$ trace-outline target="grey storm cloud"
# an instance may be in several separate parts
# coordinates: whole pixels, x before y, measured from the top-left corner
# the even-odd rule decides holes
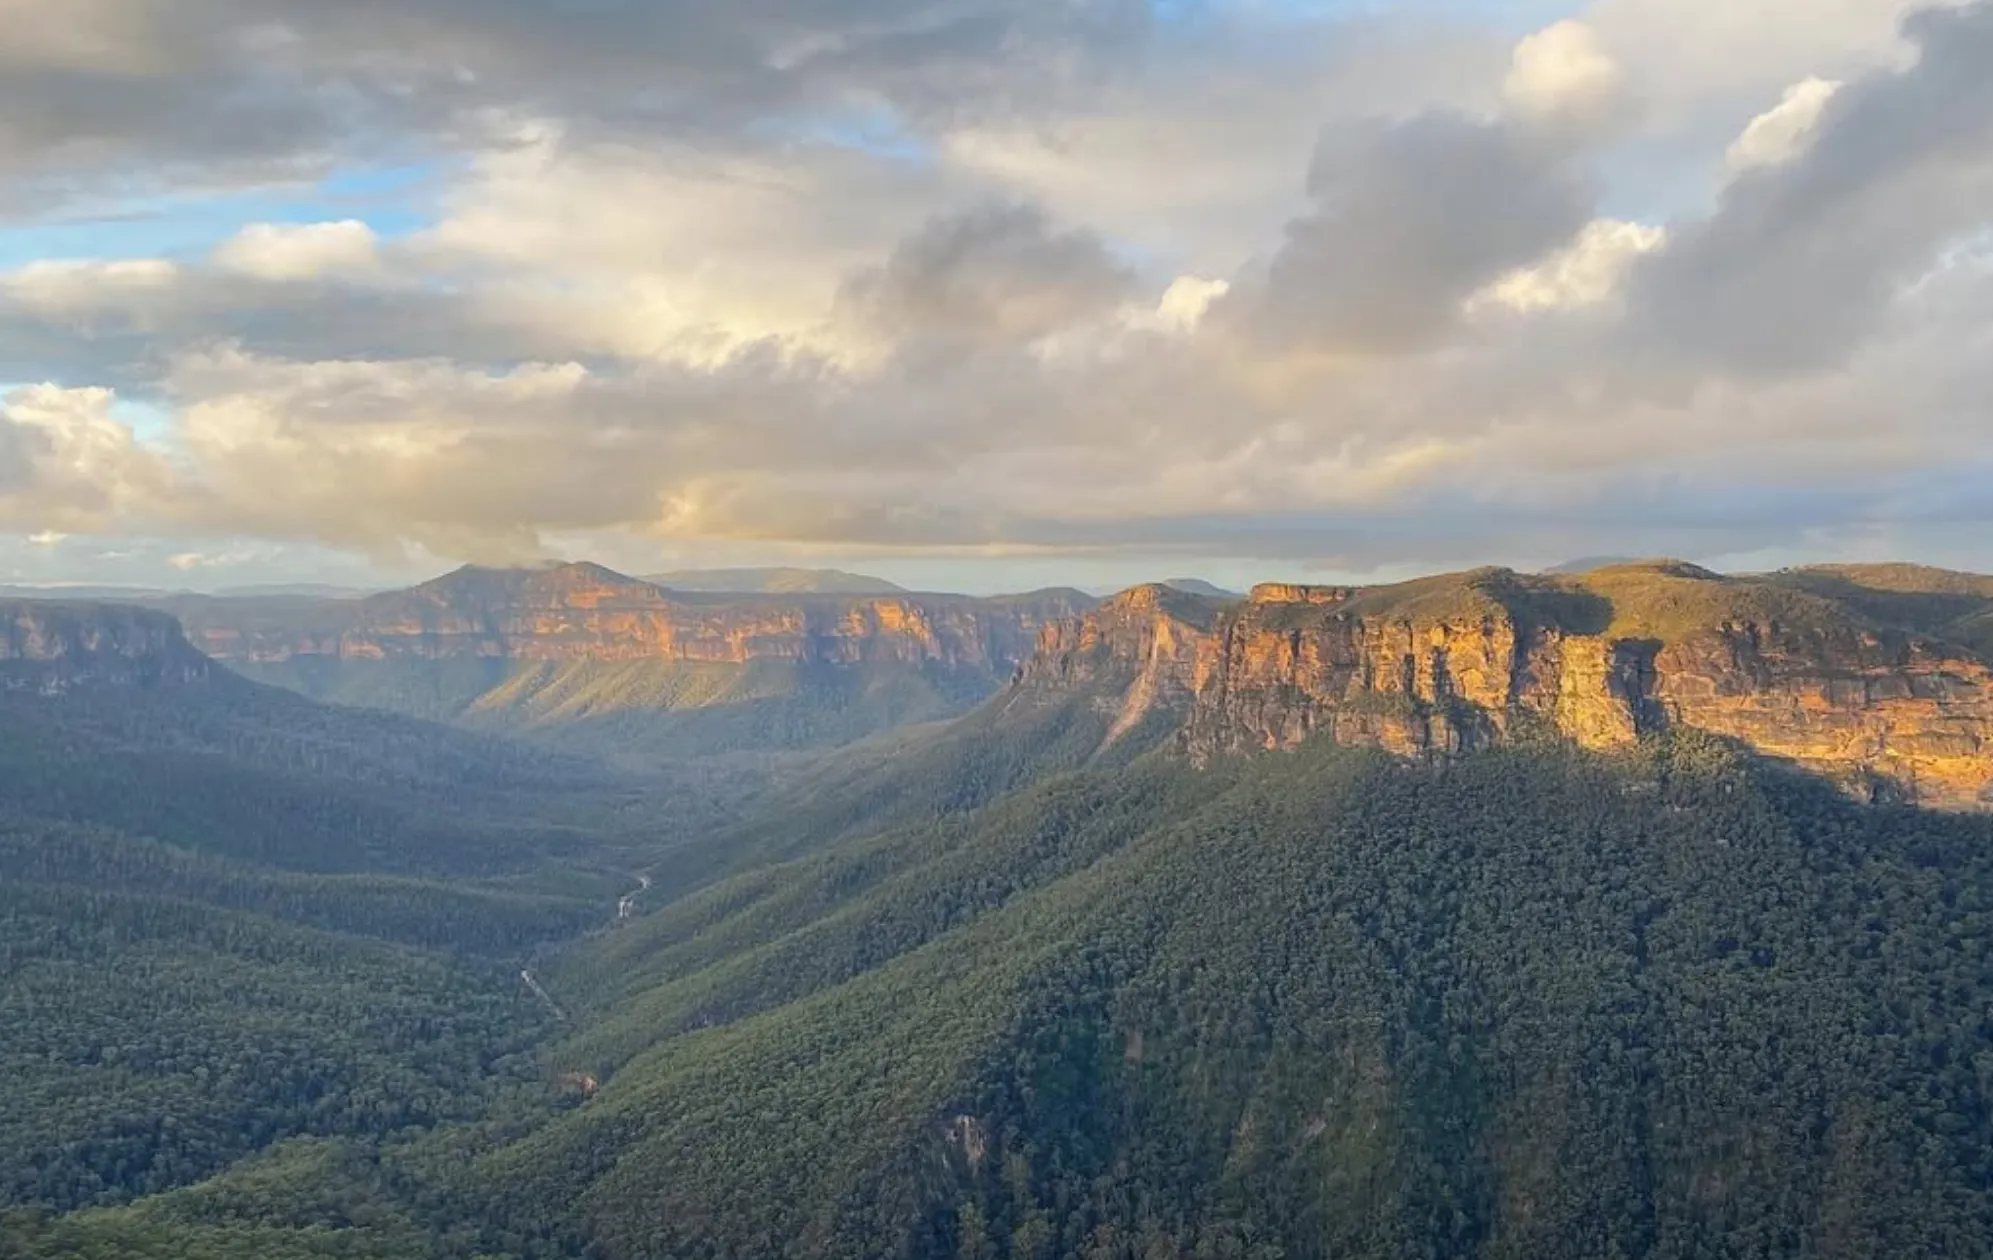
[[[895,248],[882,265],[862,271],[847,283],[840,299],[852,314],[892,335],[911,338],[935,337],[1026,342],[1114,307],[1130,293],[1136,280],[1094,232],[1056,230],[1039,207],[1020,204],[993,204],[934,218]]]
[[[1851,83],[1829,102],[1810,146],[1787,163],[1746,171],[1726,191],[1711,218],[1679,227],[1670,246],[1635,271],[1630,298],[1632,335],[1736,373],[1781,373],[1842,362],[1885,318],[1899,290],[1925,273],[1945,246],[1993,221],[1993,3],[1954,10],[1932,9],[1913,15],[1904,26],[1918,53],[1913,65]]]
[[[1258,280],[1236,290],[1225,311],[1257,340],[1277,346],[1365,352],[1399,352],[1428,346],[1459,321],[1463,300],[1498,277],[1567,241],[1590,217],[1594,192],[1568,149],[1553,138],[1509,122],[1438,112],[1402,120],[1364,120],[1329,126],[1320,137],[1306,183],[1315,208],[1288,226],[1285,241]]]

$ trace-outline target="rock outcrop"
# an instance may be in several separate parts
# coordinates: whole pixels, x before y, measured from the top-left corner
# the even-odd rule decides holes
[[[86,688],[175,686],[203,682],[211,676],[214,664],[189,644],[176,620],[165,614],[129,606],[23,601],[0,604],[0,689],[55,695]]]
[[[1313,734],[1421,758],[1448,758],[1528,730],[1555,731],[1589,748],[1614,748],[1676,725],[1710,731],[1861,788],[1945,807],[1993,807],[1993,667],[1970,650],[1812,591],[1770,579],[1729,578],[1676,562],[1612,567],[1584,575],[1532,576],[1491,569],[1383,588],[1261,586],[1244,603],[1222,603],[1150,586],[1127,591],[1076,622],[1049,627],[1018,685],[1050,695],[1081,689],[1114,718],[1111,740],[1162,714],[1176,725],[1178,745],[1195,760],[1237,751],[1290,747]]]

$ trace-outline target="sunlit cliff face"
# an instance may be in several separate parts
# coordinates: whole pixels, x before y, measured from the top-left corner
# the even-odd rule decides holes
[[[1248,603],[1230,607],[1153,588],[1132,590],[1079,621],[1049,627],[1024,678],[1044,693],[1097,688],[1117,708],[1113,739],[1160,710],[1177,710],[1183,748],[1200,760],[1228,752],[1292,747],[1314,733],[1422,758],[1453,755],[1531,730],[1554,730],[1591,749],[1623,746],[1650,732],[1683,726],[1735,738],[1759,751],[1864,787],[1880,780],[1930,806],[1973,807],[1993,804],[1993,670],[1953,646],[1872,629],[1823,601],[1765,599],[1747,583],[1644,573],[1635,585],[1618,576],[1553,583],[1495,571],[1377,591],[1262,587]]]
[[[496,658],[512,661],[680,661],[735,665],[767,660],[828,664],[874,662],[1006,670],[1028,653],[1045,621],[1082,612],[1084,601],[1060,594],[998,603],[934,596],[682,596],[592,565],[573,565],[546,571],[466,570],[404,592],[326,605],[290,620],[227,604],[203,606],[193,617],[193,641],[222,661],[268,664],[316,657],[337,660]]]

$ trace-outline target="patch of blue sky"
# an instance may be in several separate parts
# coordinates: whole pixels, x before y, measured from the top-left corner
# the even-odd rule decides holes
[[[157,445],[170,438],[174,427],[172,412],[162,404],[121,394],[110,408],[113,417],[129,426],[138,440],[149,445]]]
[[[342,170],[311,184],[287,185],[216,194],[165,194],[132,199],[57,218],[0,227],[0,270],[11,270],[39,260],[163,258],[181,260],[199,257],[249,224],[362,220],[384,237],[405,236],[434,224],[438,194],[451,170],[448,163],[430,162],[386,167]]]
[[[138,439],[149,444],[157,444],[170,437],[174,426],[173,414],[163,403],[120,394],[109,409],[113,417],[129,426]],[[0,380],[0,400],[18,390],[32,387],[37,382]]]

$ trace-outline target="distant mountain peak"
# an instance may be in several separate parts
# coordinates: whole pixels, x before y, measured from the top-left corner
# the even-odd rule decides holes
[[[1193,578],[1170,578],[1164,580],[1162,584],[1178,591],[1203,597],[1228,600],[1236,600],[1243,597],[1240,593],[1226,589],[1203,579]]]
[[[500,568],[466,565],[405,591],[386,593],[373,597],[373,603],[393,603],[413,598],[446,606],[487,605],[495,603],[559,603],[579,592],[612,592],[624,597],[633,596],[644,602],[662,602],[663,594],[652,584],[589,561],[552,564],[533,568]]]

